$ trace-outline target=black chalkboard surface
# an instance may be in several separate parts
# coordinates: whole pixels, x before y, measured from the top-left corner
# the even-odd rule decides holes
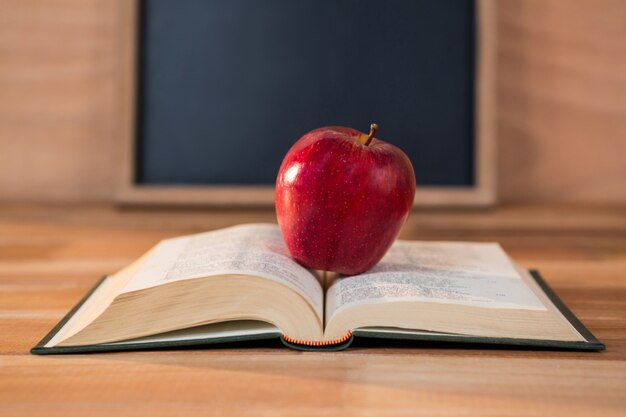
[[[475,6],[472,0],[177,0],[145,0],[140,3],[138,45],[135,182],[140,185],[184,185],[273,184],[282,158],[292,144],[307,131],[325,125],[345,125],[367,132],[371,121],[380,124],[379,138],[399,146],[409,155],[414,165],[418,186],[472,186],[475,181]]]

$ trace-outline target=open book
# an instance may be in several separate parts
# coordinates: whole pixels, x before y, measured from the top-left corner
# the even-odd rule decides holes
[[[378,337],[491,343],[584,349],[604,348],[561,303],[540,278],[515,265],[497,243],[426,242],[397,241],[378,265],[363,274],[346,277],[308,270],[291,259],[277,226],[272,224],[247,224],[211,232],[164,240],[135,262],[115,274],[106,277],[31,351],[38,354],[71,352],[117,350],[277,338],[293,348],[337,349],[346,347],[357,337]]]

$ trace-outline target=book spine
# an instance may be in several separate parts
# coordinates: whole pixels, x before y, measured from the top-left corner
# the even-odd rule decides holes
[[[352,331],[348,330],[347,334],[340,338],[328,340],[318,341],[311,341],[292,338],[284,334],[282,336],[283,340],[289,343],[294,345],[298,345],[310,347],[322,347],[326,346],[339,345],[344,343],[352,338]]]

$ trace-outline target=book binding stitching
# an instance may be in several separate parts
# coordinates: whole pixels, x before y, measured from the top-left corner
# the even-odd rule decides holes
[[[346,334],[343,337],[335,339],[320,341],[311,341],[299,339],[292,338],[282,333],[282,338],[287,342],[292,344],[305,346],[316,347],[328,346],[341,344],[349,340],[352,336],[352,331],[348,330]]]

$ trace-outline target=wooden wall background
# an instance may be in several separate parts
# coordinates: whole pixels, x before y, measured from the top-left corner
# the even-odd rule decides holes
[[[498,3],[498,103],[497,118],[499,191],[500,201],[626,203],[626,0],[503,0]],[[119,157],[121,126],[119,122],[121,61],[119,33],[123,0],[0,0],[0,201],[108,201],[113,197],[117,175],[114,168]]]

